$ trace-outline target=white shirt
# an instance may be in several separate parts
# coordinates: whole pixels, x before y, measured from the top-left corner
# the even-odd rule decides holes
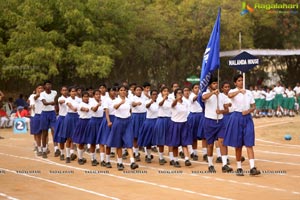
[[[31,108],[30,111],[32,112],[30,113],[31,115],[32,118],[35,114],[35,105],[34,96],[37,94],[31,94],[28,99],[29,100],[29,104]],[[7,115],[10,116],[10,114],[11,110],[9,113],[7,111]]]
[[[75,108],[77,108],[77,111],[79,107],[78,107],[81,101],[81,99],[77,97],[77,99],[75,96],[74,100],[72,97],[68,97],[66,101],[66,105],[69,104],[70,104]],[[76,113],[78,112],[71,109],[67,106],[67,112],[70,113]]]
[[[137,103],[139,102],[143,104],[139,105],[138,105],[134,107],[132,105],[132,113],[145,113],[146,111],[145,103],[145,99],[141,97],[135,96],[133,96],[131,100],[133,102]]]
[[[127,118],[131,116],[131,113],[130,113],[132,101],[129,98],[125,98],[125,103],[121,105],[120,106],[115,112],[115,116],[121,118]],[[116,98],[113,102],[114,106],[120,103],[121,103],[122,99],[120,97]]]
[[[245,111],[249,109],[250,109],[250,105],[255,103],[252,93],[248,90],[247,89],[245,94],[240,93],[235,96],[232,99],[231,97],[232,104],[232,108],[233,106],[234,111],[240,112]],[[238,89],[236,88],[234,89],[232,89],[228,92],[230,93],[238,91]]]
[[[267,98],[266,97],[266,92],[264,90],[260,90],[260,97],[258,98],[263,99]]]
[[[101,99],[101,106],[99,106],[96,112],[92,111],[92,117],[103,117],[104,111],[103,105],[103,101]],[[89,105],[90,103],[91,108],[94,107],[95,107],[99,104],[98,103],[94,98],[90,98],[89,101]]]
[[[158,117],[171,117],[171,105],[173,101],[174,100],[172,100],[169,98],[167,98],[164,102],[162,106],[159,106],[158,113]],[[163,97],[161,96],[157,98],[158,105],[163,99]]]
[[[33,105],[34,103],[34,110],[35,114],[41,114],[42,110],[43,110],[44,104],[43,104],[41,96],[39,97],[35,100],[34,101],[34,97],[37,95],[35,93],[33,98],[34,102]]]
[[[188,107],[188,103],[186,101],[182,101],[182,103],[178,102],[177,102],[176,106],[172,107],[171,110],[171,120],[174,122],[185,122],[187,121],[188,113],[189,115]]]
[[[260,97],[260,91],[258,90],[253,90],[252,92],[254,99],[259,99]]]
[[[190,112],[195,113],[199,113],[203,111],[201,106],[197,100],[195,101],[193,101],[194,97],[197,96],[197,95],[192,92],[190,95],[189,99],[190,101]]]
[[[106,109],[108,109],[109,113],[109,115],[115,115],[115,111],[116,111],[114,107],[114,100],[109,97],[107,98],[103,101],[102,99],[103,104],[103,108]]]
[[[156,101],[157,102],[153,102],[150,106],[149,108],[146,108],[147,112],[146,114],[146,118],[150,119],[154,119],[158,117],[158,111],[159,105],[158,107],[158,102]],[[147,104],[151,102],[151,100],[149,100],[145,102]]]
[[[266,93],[266,101],[270,101],[274,99],[275,97],[275,92],[271,91],[268,93]]]
[[[224,104],[229,104],[230,102],[225,94],[221,93],[219,93],[217,98],[217,95],[213,95],[209,97],[209,98],[204,101],[205,105],[205,117],[211,119],[218,120],[216,119],[221,119],[223,118],[223,114],[217,114],[216,111],[219,106],[219,110],[224,110]],[[209,88],[207,91],[202,94],[203,97],[206,94],[210,93],[210,92]]]
[[[66,116],[67,112],[67,107],[66,102],[68,97],[61,96],[58,98],[58,102],[62,100],[66,101],[63,103],[58,103],[59,107],[59,116]]]
[[[286,90],[287,97],[289,98],[293,98],[295,96],[295,92],[291,90],[292,91]]]
[[[173,91],[172,94],[171,92],[168,96],[168,100],[169,99],[173,100],[171,101],[175,100],[175,96]]]
[[[79,115],[79,118],[82,119],[90,119],[92,115],[91,105],[87,103],[83,102],[81,102],[78,107],[78,111],[77,111]],[[84,111],[81,111],[81,108],[88,108],[89,110],[88,112]]]
[[[50,94],[46,93],[46,91],[44,91],[40,94],[41,100],[45,100],[47,102],[54,102],[55,98],[57,94],[58,93],[54,90],[53,91],[52,89]],[[54,111],[55,109],[54,105],[47,105],[46,107],[44,104],[42,110],[45,111]]]
[[[283,94],[284,92],[284,88],[281,86],[275,86],[277,87],[273,87],[275,88],[273,89],[276,94]]]
[[[293,87],[295,88],[293,89],[296,93],[297,95],[300,94],[300,87],[299,86],[295,86],[297,87]]]

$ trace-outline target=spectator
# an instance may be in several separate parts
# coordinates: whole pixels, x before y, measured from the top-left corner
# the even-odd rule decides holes
[[[23,94],[20,94],[18,99],[16,99],[16,101],[14,103],[17,107],[22,106],[20,107],[25,107],[27,104],[24,98],[23,99]]]

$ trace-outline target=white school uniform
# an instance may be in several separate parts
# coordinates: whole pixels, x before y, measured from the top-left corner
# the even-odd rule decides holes
[[[187,120],[187,119],[189,112],[189,106],[187,101],[185,100],[181,101],[183,102],[177,102],[176,106],[172,107],[171,110],[171,120],[174,122],[186,122]]]
[[[101,106],[99,106],[96,112],[92,111],[92,117],[103,117],[104,113],[103,101],[101,99]],[[89,101],[89,105],[92,107],[90,108],[95,107],[99,104],[98,103],[94,98],[90,98]]]
[[[230,102],[225,94],[221,93],[219,93],[217,97],[217,95],[212,95],[211,97],[204,101],[205,103],[205,112],[204,114],[206,118],[212,119],[216,120],[221,119],[223,118],[223,114],[217,114],[216,111],[219,106],[219,110],[224,110],[224,104],[229,104]],[[210,93],[210,90],[206,90],[208,91],[204,92],[202,96],[203,96],[206,94]]]
[[[238,94],[233,98],[231,98],[233,110],[237,112],[242,112],[247,110],[250,109],[250,105],[255,103],[252,93],[248,90],[247,89],[245,94],[240,93]],[[230,93],[238,91],[238,89],[236,88],[234,89],[232,89],[228,92]]]
[[[115,116],[121,118],[127,118],[131,116],[131,113],[130,113],[132,101],[129,98],[125,98],[125,103],[121,105],[120,106],[115,112]],[[121,103],[122,99],[119,97],[117,98],[113,101],[113,105],[117,105],[117,104]]]
[[[52,89],[50,94],[46,93],[46,91],[44,91],[40,94],[41,100],[45,100],[47,102],[52,102],[54,101],[57,94],[58,93],[54,90],[53,91]],[[43,104],[42,112],[43,111],[54,111],[55,109],[54,105],[45,105]]]
[[[141,97],[136,96],[132,96],[134,97],[131,99],[131,101],[136,103],[140,102],[143,104],[133,107],[132,108],[132,113],[144,113],[146,112],[146,108],[145,99]]]
[[[67,104],[66,106],[66,102],[68,97],[60,96],[58,99],[58,101],[64,100],[65,101],[64,103],[60,103],[58,104],[59,106],[59,116],[66,116],[68,109]]]
[[[79,104],[81,103],[81,99],[77,97],[76,97],[73,99],[72,97],[68,97],[66,100],[66,105],[69,104],[71,104],[75,109],[76,107],[78,111],[79,108]],[[77,111],[75,111],[69,108],[69,106],[67,106],[67,112],[70,113],[77,113]]]
[[[158,117],[171,117],[171,105],[173,101],[172,99],[168,98],[164,101],[164,102],[162,106],[159,106],[158,113]],[[158,105],[163,99],[162,95],[161,97],[158,97],[157,99]]]

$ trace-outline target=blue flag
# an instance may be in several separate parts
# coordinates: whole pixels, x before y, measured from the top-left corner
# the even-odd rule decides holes
[[[202,95],[207,89],[210,80],[214,71],[219,68],[220,64],[220,58],[219,54],[220,50],[220,20],[221,10],[219,9],[217,18],[215,23],[206,49],[203,57],[201,74],[200,77],[200,91],[198,97],[198,101],[202,108],[204,109],[204,103],[202,100]]]

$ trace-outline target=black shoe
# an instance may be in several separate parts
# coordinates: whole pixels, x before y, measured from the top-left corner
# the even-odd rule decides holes
[[[171,160],[170,163],[171,166],[175,165],[175,161],[173,160]]]
[[[243,156],[241,156],[241,162],[244,162],[245,161],[245,157]]]
[[[164,159],[159,159],[159,164],[161,165],[163,165],[168,162],[163,158]]]
[[[124,166],[123,163],[119,164],[118,162],[117,167],[117,169],[120,171],[124,170]]]
[[[177,161],[176,161],[173,166],[177,168],[180,168],[181,167],[179,162]]]
[[[83,162],[86,163],[88,161],[84,158],[82,158]]]
[[[194,161],[198,161],[198,155],[196,155],[193,153],[192,152],[191,157]]]
[[[217,163],[222,163],[222,157],[217,157],[216,162]]]
[[[150,155],[151,159],[150,157],[151,161],[154,157],[153,155]],[[145,161],[147,157],[147,156],[146,154],[145,157]]]
[[[260,171],[255,168],[257,167],[252,167],[254,168],[250,169],[250,175],[253,176],[261,174],[261,172]]]
[[[183,152],[181,152],[183,151],[179,152],[179,156],[183,159],[185,158],[185,156]]]
[[[238,168],[236,172],[236,175],[239,176],[244,176],[243,169],[242,168]]]
[[[83,159],[78,159],[78,163],[79,165],[83,165],[85,163]]]
[[[37,156],[42,156],[44,154],[40,151],[38,151],[37,154]]]
[[[106,162],[106,168],[112,168],[112,166],[110,162]]]
[[[203,157],[203,161],[209,162],[208,161],[207,154],[204,154]]]
[[[42,158],[48,158],[47,153],[45,152],[42,153]]]
[[[111,158],[114,158],[115,157],[115,153],[113,152],[111,152],[110,155]]]
[[[57,149],[54,154],[54,157],[59,157],[61,153],[62,152],[58,149]]]
[[[91,163],[92,165],[93,166],[97,166],[98,164],[98,162],[95,158],[94,161],[93,159]]]
[[[104,161],[103,160],[100,164],[100,166],[105,167],[106,166],[106,162]]]
[[[60,160],[63,161],[65,159],[64,154],[61,154],[60,156]]]
[[[71,162],[71,158],[70,157],[66,157],[66,163],[70,163]]]
[[[134,163],[131,163],[130,168],[133,170],[139,167],[138,164]]]
[[[145,160],[145,162],[150,163],[151,163],[151,160],[153,159],[146,157]]]
[[[137,153],[139,154],[134,156],[136,162],[137,162],[141,161],[140,157],[140,153]]]
[[[70,155],[71,160],[74,161],[77,157],[77,155],[73,153]]]
[[[127,158],[127,156],[125,152],[122,156],[122,159],[126,160]]]
[[[232,168],[227,165],[224,165],[222,168],[222,172],[225,173],[231,172],[234,170]]]
[[[157,147],[153,147],[150,149],[154,152],[158,152]]]
[[[129,155],[128,151],[126,150],[128,149],[125,149],[124,153],[127,157]]]
[[[192,165],[190,161],[191,160],[186,160],[185,162],[185,166],[191,166]]]
[[[216,171],[213,165],[208,167],[208,171],[211,173],[216,173]]]

